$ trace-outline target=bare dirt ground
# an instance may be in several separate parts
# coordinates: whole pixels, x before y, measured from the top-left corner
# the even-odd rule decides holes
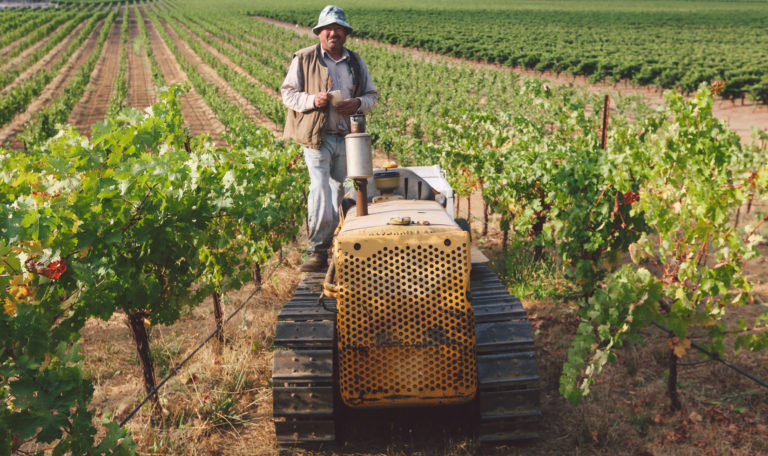
[[[203,61],[201,57],[196,54],[186,42],[181,39],[171,27],[166,25],[166,29],[168,33],[173,39],[177,47],[181,52],[189,63],[196,67],[201,75],[207,80],[217,86],[221,92],[226,96],[228,100],[239,106],[243,111],[255,124],[269,128],[275,134],[282,132],[281,127],[270,120],[250,103],[247,99],[231,87],[228,82],[218,75],[216,70]],[[228,59],[197,38],[207,51],[211,52],[225,64],[234,69],[236,66]],[[192,33],[189,29],[181,25],[186,29],[188,33]]]
[[[59,59],[64,51],[77,36],[86,24],[86,21],[84,21],[74,28],[71,33],[55,46],[42,58],[37,62],[29,67],[22,73],[11,83],[0,92],[0,96],[4,95],[14,88],[35,75],[41,68],[49,69],[53,67]]]
[[[129,31],[127,55],[127,69],[126,74],[128,90],[126,104],[131,107],[143,109],[151,105],[157,101],[156,92],[152,78],[151,69],[145,47],[150,43],[143,43],[139,50],[138,54],[134,43],[141,39],[137,15],[131,14],[129,18]]]
[[[58,74],[53,79],[44,89],[40,96],[38,97],[29,104],[25,112],[19,114],[10,122],[0,130],[0,145],[10,140],[12,149],[18,149],[22,147],[21,141],[16,136],[22,131],[25,124],[31,120],[35,113],[51,102],[55,97],[59,95],[71,78],[84,63],[96,47],[100,30],[104,23],[104,20],[98,22],[94,29],[80,48],[71,56],[69,61],[60,69]]]
[[[63,23],[47,36],[30,46],[17,56],[0,66],[0,72],[8,71],[14,68],[24,61],[33,53],[41,47],[53,36],[66,26],[72,21],[68,21]]]
[[[205,103],[202,97],[193,89],[181,98],[182,114],[191,131],[192,135],[209,134],[214,144],[221,146],[225,144],[219,135],[225,128],[212,111]],[[153,52],[167,84],[179,83],[188,80],[186,75],[167,46],[151,21],[145,19],[145,24]]]
[[[628,95],[641,94],[652,104],[659,104],[663,102],[663,96],[659,90],[651,87],[639,87],[625,81],[614,84],[604,83],[590,83],[586,77],[535,71],[519,67],[510,68],[495,64],[490,64],[465,60],[447,56],[415,48],[409,48],[367,39],[360,40],[373,43],[390,48],[403,50],[417,55],[426,56],[439,60],[454,60],[472,63],[480,67],[495,68],[504,68],[528,76],[547,80],[557,84],[566,85],[572,84],[581,87],[586,87],[594,93],[607,93]],[[722,99],[717,101],[713,109],[714,116],[723,121],[742,138],[742,143],[750,143],[752,136],[752,126],[762,130],[768,130],[768,105],[757,104],[753,102],[740,103]],[[256,16],[257,19],[309,36],[315,36],[310,28],[268,18]]]
[[[103,121],[109,106],[109,102],[113,89],[115,78],[119,68],[121,26],[125,16],[125,6],[122,6],[120,12],[113,23],[106,41],[103,46],[101,55],[93,71],[89,82],[81,99],[73,108],[68,119],[68,123],[76,127],[82,135],[90,137],[92,127],[95,123]]]
[[[279,268],[274,262],[263,269],[264,277],[262,291],[250,297],[256,289],[252,283],[246,284],[242,289],[228,293],[223,300],[224,316],[228,316],[236,307],[250,298],[244,309],[225,326],[226,344],[220,348],[215,340],[205,346],[163,389],[161,400],[166,410],[166,417],[161,424],[150,424],[150,412],[145,406],[128,424],[142,454],[254,454],[273,454],[275,442],[271,426],[271,345],[277,315],[282,304],[301,279],[295,268],[300,260],[295,249],[286,250],[285,260]],[[96,387],[92,407],[100,414],[110,412],[117,420],[125,417],[144,395],[141,373],[124,315],[118,314],[108,321],[90,320],[82,331],[86,370],[90,373]],[[151,334],[156,370],[159,379],[172,366],[183,358],[215,329],[212,313],[212,302],[209,298],[174,325],[151,327]],[[251,424],[244,427],[234,422],[239,420],[219,407],[223,399],[234,397],[236,392],[238,414]]]

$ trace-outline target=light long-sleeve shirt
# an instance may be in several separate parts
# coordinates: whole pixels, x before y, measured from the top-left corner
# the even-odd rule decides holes
[[[298,112],[307,112],[314,108],[315,95],[304,91],[304,78],[297,58],[294,57],[281,88],[282,100],[288,108]],[[335,61],[327,51],[321,48],[323,60],[328,69],[331,84],[328,91],[341,90],[342,99],[353,98],[353,84],[351,67],[349,63],[350,55],[347,49],[343,49],[341,60]],[[368,68],[365,62],[360,58],[360,68],[361,72],[360,79],[363,86],[359,97],[361,104],[359,109],[365,114],[369,113],[378,99],[378,92],[373,82]],[[330,107],[326,133],[343,135],[350,131],[349,122],[349,116],[340,114]]]

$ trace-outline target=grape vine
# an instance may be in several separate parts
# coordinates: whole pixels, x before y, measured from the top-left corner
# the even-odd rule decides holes
[[[108,318],[118,310],[153,323],[169,323],[178,318],[182,310],[201,301],[214,288],[237,286],[250,276],[250,268],[267,258],[299,229],[295,214],[301,214],[305,174],[299,169],[288,165],[297,152],[265,133],[251,136],[249,145],[231,149],[214,149],[204,137],[187,139],[182,123],[179,99],[184,87],[174,86],[163,94],[150,115],[131,110],[95,128],[91,142],[69,129],[46,142],[36,143],[25,152],[2,152],[0,192],[4,200],[0,272],[0,295],[4,303],[0,318],[2,343],[6,350],[0,354],[3,407],[0,411],[2,439],[12,450],[27,441],[56,442],[56,452],[101,454],[108,449],[93,447],[92,413],[86,407],[93,388],[82,374],[77,342],[80,329],[89,317]],[[115,423],[108,423],[108,444],[129,452],[132,442]]]

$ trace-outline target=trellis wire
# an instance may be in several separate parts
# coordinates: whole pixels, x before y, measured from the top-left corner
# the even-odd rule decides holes
[[[713,353],[706,349],[702,346],[692,341],[691,346],[696,349],[705,354],[714,360],[718,361],[743,376],[768,389],[768,382],[754,376],[743,369],[725,360],[716,353]],[[664,331],[669,335],[675,334],[667,328],[653,321],[652,325]]]
[[[230,321],[261,289],[261,283],[259,283],[256,288],[240,306],[236,309],[223,321],[221,325],[217,325],[216,329],[202,342],[183,360],[171,368],[166,376],[157,384],[153,388],[133,410],[119,423],[120,427],[124,426],[152,396],[156,394],[159,390],[167,381],[178,373],[179,369],[195,355],[203,346],[220,332],[224,324]],[[267,281],[276,269],[275,266],[267,277]]]

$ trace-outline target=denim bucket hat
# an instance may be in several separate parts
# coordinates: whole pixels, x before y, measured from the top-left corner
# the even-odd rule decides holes
[[[318,35],[322,28],[331,24],[338,24],[345,28],[348,34],[353,31],[352,27],[346,22],[346,16],[343,9],[334,5],[327,5],[321,12],[318,19],[318,24],[312,29],[315,34]]]

